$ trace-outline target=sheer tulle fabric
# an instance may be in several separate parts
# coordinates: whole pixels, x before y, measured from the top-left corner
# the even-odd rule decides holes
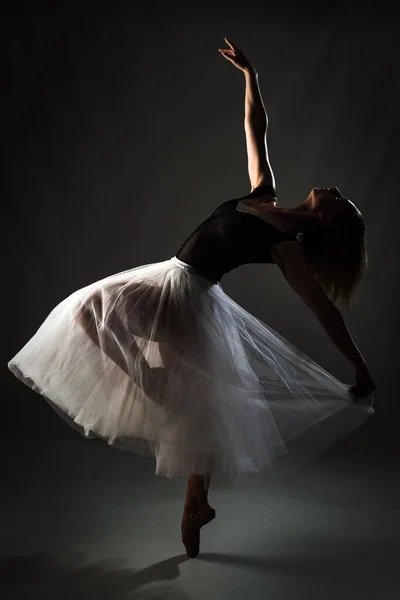
[[[194,473],[209,473],[230,480],[245,474],[268,472],[274,477],[279,473],[278,465],[288,456],[297,460],[302,456],[313,457],[328,445],[359,427],[374,411],[370,399],[363,405],[353,403],[347,387],[269,327],[243,309],[226,294],[219,283],[212,282],[178,259],[174,257],[166,261],[144,265],[113,275],[76,291],[54,308],[35,334],[8,364],[9,369],[21,380],[43,396],[60,415],[87,437],[100,437],[116,447],[156,458],[156,475],[172,477]],[[297,442],[292,452],[289,445]]]

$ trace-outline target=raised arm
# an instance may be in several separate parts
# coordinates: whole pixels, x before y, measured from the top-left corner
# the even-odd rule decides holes
[[[251,184],[251,191],[261,185],[271,185],[275,190],[275,178],[269,160],[267,141],[268,117],[262,99],[258,81],[258,75],[255,69],[251,66],[244,70],[245,78],[245,116],[244,123],[248,161],[248,171]]]
[[[244,123],[248,161],[248,171],[251,184],[251,191],[261,185],[271,185],[275,190],[275,178],[270,164],[268,152],[267,141],[268,118],[262,98],[258,82],[258,73],[250,62],[245,56],[232,42],[225,38],[226,43],[230,46],[226,49],[219,49],[222,55],[244,73],[245,77],[245,114]]]

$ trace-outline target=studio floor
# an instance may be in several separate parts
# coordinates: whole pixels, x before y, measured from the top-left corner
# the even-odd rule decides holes
[[[180,526],[185,488],[185,479],[170,480],[154,476],[154,461],[111,448],[100,440],[86,440],[65,424],[58,425],[58,435],[30,436],[22,432],[2,437],[2,533],[0,591],[2,600],[38,599],[43,600],[168,600],[240,600],[359,600],[397,600],[400,596],[400,514],[399,451],[394,437],[371,420],[360,430],[322,455],[300,473],[271,486],[261,477],[242,478],[232,489],[211,489],[210,502],[217,512],[217,518],[201,531],[201,552],[195,560],[187,557],[180,539]]]

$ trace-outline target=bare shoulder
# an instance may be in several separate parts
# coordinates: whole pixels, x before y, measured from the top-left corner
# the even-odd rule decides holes
[[[271,255],[273,259],[282,272],[286,280],[292,288],[313,311],[319,317],[323,316],[327,310],[331,310],[333,305],[324,291],[316,279],[314,270],[309,262],[301,244],[297,241],[292,241],[288,240],[275,244],[271,250]]]
[[[302,246],[298,241],[292,240],[284,240],[273,245],[270,251],[271,256],[277,265],[281,268],[287,268],[292,265],[295,265],[300,268],[312,270]]]

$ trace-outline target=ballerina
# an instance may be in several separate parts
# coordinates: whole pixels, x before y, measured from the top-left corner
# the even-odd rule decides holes
[[[237,47],[225,38],[228,47],[218,51],[245,75],[245,130],[251,193],[220,204],[187,238],[174,256],[167,260],[134,267],[78,289],[54,308],[29,342],[7,363],[11,372],[45,399],[62,418],[88,438],[98,437],[119,448],[156,458],[155,474],[168,477],[187,476],[188,482],[180,533],[188,556],[195,557],[200,549],[200,528],[215,518],[215,511],[207,501],[211,477],[220,475],[233,479],[244,474],[272,471],[275,462],[288,453],[287,444],[317,424],[322,428],[325,419],[353,405],[354,409],[349,431],[360,426],[374,411],[371,403],[362,403],[376,387],[363,357],[349,333],[338,307],[351,301],[357,294],[367,261],[364,220],[359,209],[336,188],[313,188],[306,199],[292,208],[280,209],[267,146],[268,118],[260,92],[257,70]],[[355,368],[355,384],[346,386],[263,322],[246,311],[223,291],[220,281],[227,272],[248,263],[276,264],[288,283],[313,312],[335,346]]]

